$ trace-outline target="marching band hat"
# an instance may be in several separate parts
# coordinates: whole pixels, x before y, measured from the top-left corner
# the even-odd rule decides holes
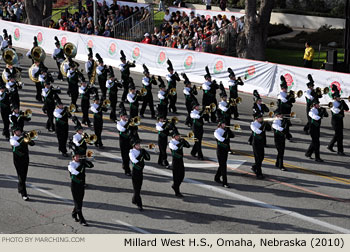
[[[77,131],[78,131],[84,128],[81,126],[81,124],[77,125],[73,128]]]
[[[89,47],[88,49],[89,53],[88,54],[88,58],[93,58],[93,53],[92,48]]]
[[[337,86],[333,84],[332,87],[332,92],[333,90],[332,97],[334,99],[338,97],[340,97],[340,93],[338,87]]]
[[[281,115],[282,114],[280,109],[278,108],[274,111],[274,115]]]
[[[97,53],[96,54],[96,58],[97,58],[99,63],[103,64],[103,60],[101,56]]]
[[[21,129],[17,123],[15,124],[11,127],[11,129],[13,132],[18,130],[22,130]]]
[[[9,34],[8,45],[12,45],[12,36],[10,35]]]
[[[38,45],[37,37],[35,36],[34,35],[34,39],[33,46],[35,47],[39,46]]]
[[[8,33],[6,29],[3,29],[3,32],[4,36],[3,34],[4,39],[8,38]]]
[[[211,77],[208,66],[205,67],[206,74],[204,76],[205,79],[207,79]]]
[[[74,117],[73,115],[72,120],[75,125],[74,129],[77,131],[81,130],[82,129],[84,128],[82,127],[80,122],[78,118],[75,116]]]
[[[56,101],[56,106],[60,105],[64,105],[63,104],[60,98],[58,96],[58,99]]]
[[[229,67],[227,71],[229,72],[229,78],[234,77],[235,77],[235,75],[232,69],[230,68]]]
[[[221,125],[221,124],[225,123],[225,120],[220,120],[218,123],[217,127],[220,127]]]
[[[144,70],[143,73],[143,74],[147,75],[145,74],[149,74],[149,71],[146,65],[144,64],[142,65]]]
[[[258,112],[254,113],[253,115],[255,119],[262,118],[263,117],[262,113]]]
[[[163,113],[159,113],[159,110],[157,116],[158,121],[160,119],[166,119],[166,117]]]
[[[15,109],[19,109],[19,105],[17,103],[13,103],[11,106],[11,111],[14,111]]]
[[[177,128],[175,127],[172,132],[172,137],[174,138],[176,136],[180,135],[180,134]]]
[[[122,61],[127,59],[126,58],[126,57],[123,51],[123,50],[120,51],[121,57],[120,58]]]
[[[253,93],[254,98],[253,98],[255,102],[259,100],[260,99],[261,99],[260,95],[257,90],[254,90]]]
[[[170,71],[174,70],[173,67],[172,63],[169,58],[167,61],[168,67],[167,69],[170,73]]]
[[[162,76],[158,76],[158,80],[160,84],[159,83],[159,88],[165,88],[166,87],[164,82],[162,78],[160,77]]]
[[[192,109],[195,109],[195,107],[200,106],[198,102],[194,101],[193,103],[192,101]]]
[[[181,73],[181,75],[184,79],[184,83],[185,85],[190,84],[191,84],[191,83],[188,78],[186,74],[185,73]]]
[[[137,137],[135,137],[131,139],[131,145],[134,146],[137,144],[140,144],[141,142],[141,140]]]
[[[306,85],[307,85],[308,89],[309,88],[314,86],[314,81],[311,74],[308,74],[307,77],[309,81]]]
[[[57,36],[54,37],[55,41],[55,45],[57,46],[60,45],[60,42],[58,38],[57,37]]]
[[[109,66],[108,71],[108,78],[112,78],[115,77],[113,67],[111,66]]]
[[[287,89],[288,87],[287,88],[287,83],[284,76],[282,75],[280,76],[281,82],[280,86],[282,90],[283,89]]]
[[[100,96],[96,93],[94,96],[93,100],[96,101],[96,100],[100,100],[99,97]]]

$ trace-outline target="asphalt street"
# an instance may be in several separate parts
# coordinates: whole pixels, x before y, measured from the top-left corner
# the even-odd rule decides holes
[[[33,111],[32,120],[24,126],[26,131],[34,129],[41,131],[35,146],[30,147],[30,163],[27,184],[30,201],[23,201],[17,191],[17,180],[10,144],[4,137],[0,137],[0,232],[21,234],[28,233],[60,233],[65,234],[84,233],[111,233],[115,234],[146,233],[168,234],[201,233],[213,234],[222,233],[244,234],[289,233],[350,233],[350,164],[350,121],[348,113],[344,119],[344,144],[346,156],[340,156],[327,150],[327,145],[333,134],[329,118],[322,119],[321,138],[321,157],[326,162],[318,163],[303,156],[311,141],[311,137],[303,133],[303,126],[306,122],[304,96],[296,101],[293,110],[301,121],[293,123],[291,130],[295,142],[286,142],[285,161],[286,171],[281,171],[274,166],[277,152],[274,146],[273,133],[268,131],[263,166],[264,180],[257,180],[251,170],[254,160],[252,148],[247,142],[250,134],[249,125],[252,119],[253,95],[241,93],[243,101],[239,106],[241,120],[233,122],[240,124],[243,132],[236,132],[236,137],[230,142],[235,154],[229,155],[228,166],[228,181],[231,187],[226,189],[213,181],[218,166],[216,158],[216,143],[213,133],[217,125],[213,123],[206,124],[203,146],[205,161],[199,161],[190,155],[190,149],[185,149],[185,163],[186,171],[185,180],[181,187],[184,198],[176,198],[172,189],[172,171],[157,165],[158,153],[151,151],[151,160],[146,163],[141,194],[145,210],[141,213],[131,201],[133,191],[131,179],[123,174],[116,123],[109,120],[109,113],[105,114],[103,141],[105,149],[101,150],[91,146],[95,156],[95,167],[87,171],[87,187],[84,200],[83,213],[90,226],[84,227],[72,220],[71,213],[73,207],[69,174],[67,168],[70,158],[65,158],[58,153],[58,145],[55,133],[46,131],[45,126],[47,117],[42,111],[42,105],[35,100],[35,87],[28,77],[27,69],[32,65],[29,59],[23,58],[20,63],[23,68],[22,81],[26,84],[20,92],[22,110],[29,108]],[[157,143],[157,134],[155,130],[155,120],[151,119],[150,112],[146,111],[146,118],[142,118],[139,133],[144,144]],[[178,86],[178,117],[180,121],[177,125],[181,134],[186,135],[190,130],[184,123],[186,114],[182,81]],[[67,81],[56,81],[53,86],[60,86],[62,90],[61,98],[67,106],[71,102],[67,94]],[[45,64],[52,71],[58,71],[49,51],[46,57]],[[138,73],[131,73],[136,85],[140,89],[142,75]],[[157,94],[158,88],[154,87],[153,94],[156,105],[158,101]],[[70,135],[74,134],[74,125],[70,120]],[[115,75],[120,80],[120,71],[115,68]],[[263,98],[265,104],[276,100]],[[5,69],[2,61],[0,67],[1,72]],[[89,133],[93,133],[93,129],[84,128]],[[25,55],[25,50],[17,50]],[[197,99],[201,101],[201,91]],[[0,119],[0,128],[4,127]],[[119,92],[119,103],[122,92]],[[76,114],[81,120],[81,114]],[[84,63],[80,62],[82,69]]]

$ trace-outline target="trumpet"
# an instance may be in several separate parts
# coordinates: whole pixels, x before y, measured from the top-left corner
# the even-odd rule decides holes
[[[242,102],[242,98],[240,97],[235,98],[237,99],[231,98],[230,101],[229,105],[232,106],[236,106]]]
[[[141,90],[139,90],[136,92],[137,96],[142,96],[143,97],[147,95],[147,89],[145,88],[141,88]]]
[[[71,113],[72,113],[76,112],[76,106],[73,104],[71,104],[68,108],[68,112]]]
[[[175,116],[171,118],[170,123],[175,124],[177,124],[179,121],[177,117]]]
[[[33,130],[32,131],[26,132],[24,135],[23,141],[26,143],[28,143],[33,140],[36,140],[38,137],[38,135],[40,132],[41,131]]]
[[[326,87],[322,89],[319,87],[318,86],[315,90],[316,94],[320,96],[320,95],[324,95],[328,94],[330,90],[329,91],[329,87]]]
[[[84,133],[84,138],[86,143],[90,144],[94,144],[97,140],[97,135],[93,134],[90,134]]]
[[[89,149],[86,153],[86,155],[84,155],[80,156],[81,161],[83,159],[90,160],[94,159],[94,152],[90,150]]]
[[[151,143],[147,145],[141,145],[141,148],[145,148],[150,150],[154,150],[156,147],[157,146],[153,143]]]
[[[198,90],[202,90],[203,89],[202,86],[198,86],[197,89]]]
[[[350,96],[346,97],[340,97],[340,99],[347,99],[350,103]]]
[[[32,110],[30,109],[26,109],[24,113],[23,112],[23,116],[27,118],[31,118],[32,116]]]
[[[189,139],[194,141],[198,141],[198,139],[194,137],[194,133],[192,132],[190,132],[186,135],[181,135],[181,137],[189,138]]]
[[[169,90],[169,94],[172,96],[175,96],[177,94],[176,89],[177,88],[172,88]]]
[[[102,107],[105,108],[109,108],[111,104],[111,101],[109,99],[105,99],[102,104]]]
[[[130,126],[136,126],[140,125],[141,120],[139,116],[137,116],[135,117],[130,119],[129,127]]]
[[[333,107],[333,103],[331,102],[327,103],[329,104],[320,104],[320,107],[328,108],[332,108]]]
[[[282,114],[283,116],[283,118],[296,118],[296,113],[294,112],[289,113],[291,114]]]
[[[239,124],[234,124],[232,128],[230,127],[232,126],[224,126],[231,129],[231,131],[234,131],[241,132],[242,130]]]
[[[212,113],[216,111],[216,107],[215,103],[211,103],[210,105],[205,107],[205,112],[203,113],[207,114]]]

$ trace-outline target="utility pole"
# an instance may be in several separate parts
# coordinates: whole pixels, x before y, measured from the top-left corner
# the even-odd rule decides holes
[[[98,25],[97,24],[97,10],[96,12],[97,6],[97,0],[93,0],[93,14],[94,26]]]
[[[345,17],[345,27],[344,46],[344,61],[346,69],[346,72],[350,72],[350,5],[349,0],[346,0]]]

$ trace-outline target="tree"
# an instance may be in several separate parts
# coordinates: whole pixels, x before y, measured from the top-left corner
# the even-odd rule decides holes
[[[43,25],[42,21],[46,18],[51,16],[52,14],[52,0],[24,0],[25,8],[27,16],[27,23],[33,25],[41,26]]]
[[[245,7],[244,28],[243,32],[240,33],[237,40],[237,53],[238,57],[259,60],[265,60],[266,58],[265,51],[268,33],[268,28],[270,21],[271,14],[274,4],[274,0],[245,0]],[[258,1],[260,5],[258,14],[257,12]]]

